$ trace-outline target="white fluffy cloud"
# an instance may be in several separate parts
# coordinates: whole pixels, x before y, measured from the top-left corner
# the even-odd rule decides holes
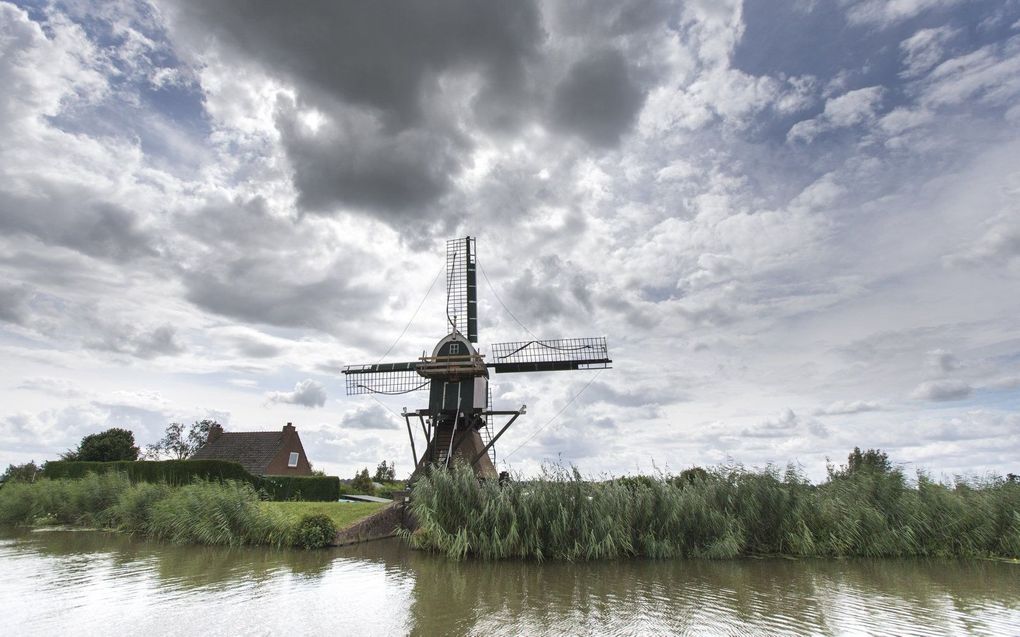
[[[267,394],[268,403],[281,403],[298,405],[310,408],[324,406],[327,398],[324,386],[320,383],[311,379],[305,379],[296,384],[293,391],[288,392],[280,391],[274,391]]]

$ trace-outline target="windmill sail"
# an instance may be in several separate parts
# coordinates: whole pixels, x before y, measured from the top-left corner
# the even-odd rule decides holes
[[[612,361],[609,356],[605,337],[596,337],[497,343],[491,346],[492,358],[488,365],[497,373],[503,373],[608,368]]]
[[[374,393],[381,394],[401,394],[421,390],[425,391],[429,389],[430,381],[419,374],[417,370],[419,362],[402,362],[344,366],[342,372],[345,376],[346,394],[353,395]]]
[[[477,328],[477,282],[475,240],[472,236],[447,241],[447,317],[450,331],[459,331],[465,334],[470,342],[477,343],[478,339]]]

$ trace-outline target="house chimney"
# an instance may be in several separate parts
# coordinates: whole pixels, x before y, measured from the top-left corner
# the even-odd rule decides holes
[[[285,435],[291,435],[295,433],[296,429],[291,422],[288,422],[283,428],[282,430]]]
[[[221,425],[216,422],[209,427],[207,440],[207,444],[211,443],[218,439],[223,433],[223,429]]]

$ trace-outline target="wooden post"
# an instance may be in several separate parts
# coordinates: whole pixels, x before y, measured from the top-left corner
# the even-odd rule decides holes
[[[412,450],[412,454],[414,461],[414,466],[417,467],[418,461],[412,432],[409,419],[409,415],[405,410],[404,415]]]

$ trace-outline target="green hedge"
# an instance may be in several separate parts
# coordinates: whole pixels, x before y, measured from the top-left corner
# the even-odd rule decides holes
[[[52,479],[79,479],[90,473],[101,474],[113,472],[126,474],[132,482],[163,483],[174,485],[190,484],[197,479],[217,481],[233,480],[245,482],[258,489],[265,491],[272,500],[335,501],[339,499],[339,479],[334,476],[274,476],[260,477],[251,475],[239,463],[217,460],[168,460],[164,461],[119,461],[109,462],[53,461],[46,463],[43,470],[44,477]]]
[[[294,500],[307,501],[337,501],[340,496],[340,481],[338,477],[332,476],[266,476],[259,479],[259,486],[270,494],[273,500],[280,501]]]
[[[165,461],[122,461],[100,462],[74,461],[53,461],[45,463],[43,471],[44,477],[52,479],[66,478],[71,479],[79,479],[88,473],[121,472],[127,474],[132,482],[166,483],[173,485],[189,484],[197,478],[216,481],[231,480],[243,481],[256,486],[257,478],[251,475],[239,463],[217,460],[169,460]]]

